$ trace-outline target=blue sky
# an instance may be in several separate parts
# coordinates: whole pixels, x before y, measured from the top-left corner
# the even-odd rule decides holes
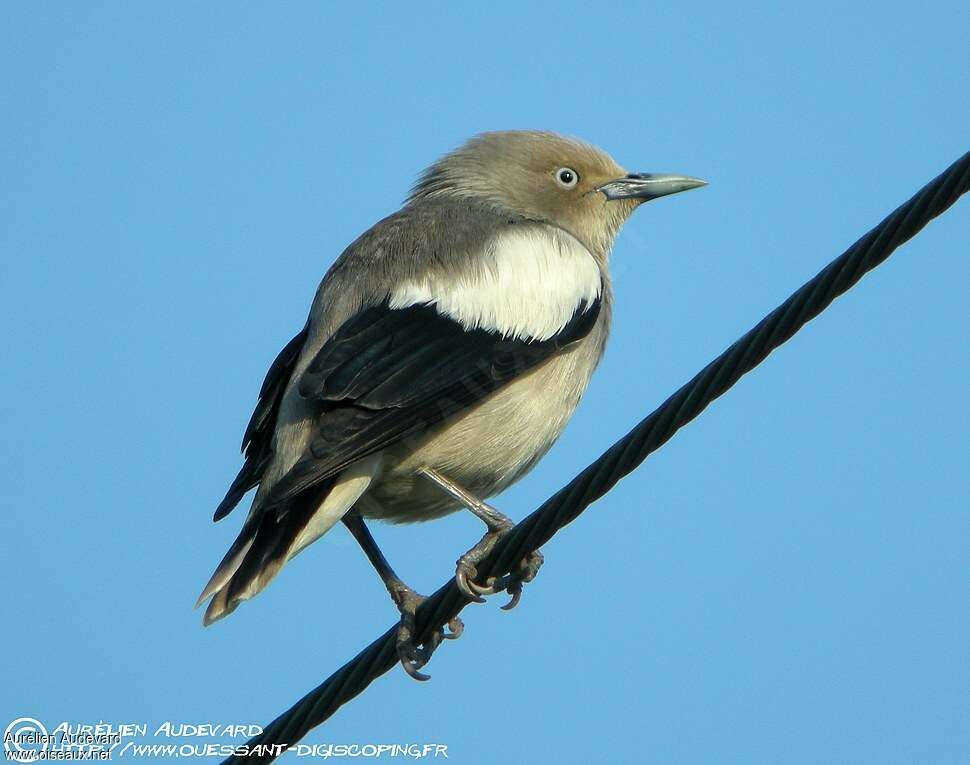
[[[614,248],[615,322],[608,352],[573,422],[540,467],[495,503],[521,518],[869,227],[970,147],[970,7],[966,3],[790,4],[453,4],[28,3],[8,6],[0,36],[0,308],[6,353],[0,383],[0,547],[6,570],[0,724],[20,716],[69,721],[266,723],[391,624],[395,615],[375,574],[340,527],[290,564],[274,585],[227,620],[203,631],[192,601],[242,522],[235,514],[214,527],[210,515],[239,464],[237,445],[268,362],[303,323],[312,293],[329,264],[356,235],[398,206],[419,169],[479,130],[538,127],[582,136],[635,170],[681,172],[710,180],[703,190],[650,203],[631,220]],[[964,763],[970,760],[970,504],[967,305],[970,200],[963,200],[807,328],[546,547],[546,566],[512,614],[490,604],[465,610],[466,636],[441,648],[423,685],[393,671],[307,738],[307,742],[445,743],[452,762],[820,763]],[[434,590],[481,531],[477,519],[460,514],[432,524],[374,529],[394,565],[418,589]]]

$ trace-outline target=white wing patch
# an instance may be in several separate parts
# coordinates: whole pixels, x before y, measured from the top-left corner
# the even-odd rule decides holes
[[[402,283],[390,294],[390,308],[402,308],[417,304],[434,304],[438,312],[455,320],[468,329],[482,328],[500,332],[507,338],[546,340],[561,331],[581,304],[590,305],[599,297],[602,287],[600,271],[593,257],[579,241],[566,232],[552,227],[527,225],[510,227],[488,242],[482,260],[470,265],[465,276],[447,283],[439,276]]]

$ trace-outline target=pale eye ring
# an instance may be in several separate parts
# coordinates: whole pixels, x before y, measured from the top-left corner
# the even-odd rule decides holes
[[[571,168],[567,167],[562,167],[555,171],[555,177],[558,184],[564,188],[571,189],[575,187],[579,180],[579,176],[577,172]]]

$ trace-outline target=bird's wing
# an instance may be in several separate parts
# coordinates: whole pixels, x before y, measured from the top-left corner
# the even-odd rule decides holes
[[[213,520],[217,521],[229,514],[248,491],[260,483],[265,469],[272,457],[272,442],[273,432],[285,389],[307,337],[307,327],[290,340],[275,359],[267,373],[259,392],[258,400],[243,437],[241,449],[245,457],[243,465],[214,514]]]
[[[355,461],[414,435],[478,402],[492,392],[588,334],[596,322],[600,309],[600,296],[576,301],[571,317],[554,333],[540,338],[516,337],[483,327],[470,328],[426,303],[394,308],[387,302],[366,308],[344,323],[326,342],[298,380],[299,394],[323,404],[313,440],[293,468],[274,485],[264,506],[280,505],[340,472]]]

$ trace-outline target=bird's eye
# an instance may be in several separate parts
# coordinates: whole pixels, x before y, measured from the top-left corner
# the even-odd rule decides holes
[[[575,187],[579,179],[578,175],[572,168],[564,167],[557,170],[555,176],[558,184],[567,189],[571,189]]]

